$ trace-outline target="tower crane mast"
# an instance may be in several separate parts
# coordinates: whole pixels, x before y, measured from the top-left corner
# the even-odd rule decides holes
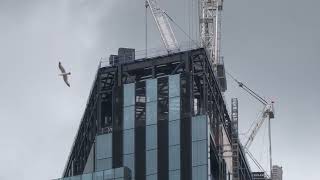
[[[219,82],[220,88],[222,92],[226,92],[227,86],[225,75],[224,64],[223,59],[220,53],[221,49],[220,40],[221,42],[221,13],[223,9],[223,0],[199,0],[199,6],[200,11],[199,16],[200,14],[199,21],[200,41],[201,47],[203,47],[207,50],[207,54],[210,61],[213,67],[216,77]]]

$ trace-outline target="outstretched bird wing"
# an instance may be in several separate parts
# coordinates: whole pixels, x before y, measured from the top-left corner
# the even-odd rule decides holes
[[[60,61],[58,66],[60,70],[62,73],[66,73],[65,69],[64,68],[61,63]]]
[[[70,85],[68,81],[68,76],[67,75],[63,75],[64,82],[65,82],[68,87],[70,87]]]

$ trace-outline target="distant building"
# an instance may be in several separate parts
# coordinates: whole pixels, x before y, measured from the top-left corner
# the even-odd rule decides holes
[[[263,172],[253,172],[252,174],[253,180],[267,180],[265,176],[265,173]]]
[[[282,180],[283,172],[282,167],[275,165],[272,167],[272,180]]]

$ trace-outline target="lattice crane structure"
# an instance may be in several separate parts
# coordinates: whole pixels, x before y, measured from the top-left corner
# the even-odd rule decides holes
[[[225,74],[223,58],[220,53],[221,49],[221,24],[223,5],[223,0],[199,0],[200,10],[199,25],[200,25],[199,29],[200,33],[200,40],[201,46],[207,50],[208,57],[211,62],[220,86],[221,91],[223,92],[227,90],[227,86]]]
[[[169,18],[166,13],[162,10],[158,4],[157,0],[147,0],[146,3],[146,7],[149,7],[152,13],[154,19],[157,25],[157,27],[159,31],[163,42],[165,47],[168,52],[168,53],[172,53],[176,52],[180,50],[178,42],[176,38],[169,22]]]

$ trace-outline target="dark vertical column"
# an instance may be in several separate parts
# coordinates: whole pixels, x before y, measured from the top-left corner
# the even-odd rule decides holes
[[[112,132],[113,130],[112,142],[113,146],[112,147],[112,164],[113,168],[123,167],[123,158],[122,154],[123,150],[123,146],[122,125],[122,115],[123,107],[122,109],[123,99],[123,91],[121,79],[121,65],[120,67],[119,65],[118,70],[116,77],[117,80],[114,87],[113,86],[112,110],[112,121]]]
[[[145,180],[146,178],[145,174],[146,170],[146,151],[145,153],[146,145],[146,97],[145,82],[137,82],[136,84],[136,88],[135,92],[136,92],[135,114],[135,167],[135,179],[140,180]]]
[[[159,78],[158,81],[158,111],[157,109],[158,115],[158,130],[157,134],[158,146],[158,180],[168,180],[169,178],[169,168],[168,141],[168,114],[169,108],[168,103],[169,105],[168,90],[168,79],[169,78],[165,77],[163,78]]]
[[[191,100],[192,96],[192,90],[191,92],[192,86],[192,82],[190,70],[191,66],[190,61],[190,55],[189,57],[185,57],[185,72],[181,77],[181,116],[180,131],[181,153],[181,180],[191,180],[192,174],[192,167],[191,162],[192,158],[191,149],[191,118],[192,114],[191,112],[192,110],[191,105],[193,105]]]

